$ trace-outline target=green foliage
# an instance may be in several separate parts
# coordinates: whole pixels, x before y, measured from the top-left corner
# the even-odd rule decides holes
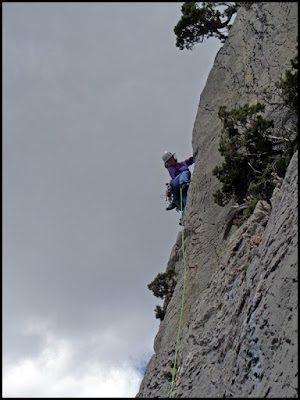
[[[153,281],[149,285],[148,283],[148,288],[153,291],[154,296],[165,299],[164,303],[163,308],[156,306],[155,312],[156,318],[163,320],[167,306],[171,298],[175,288],[176,284],[176,278],[175,280],[176,273],[174,269],[170,269],[163,273],[159,273]]]
[[[282,95],[284,102],[290,109],[298,114],[298,53],[294,58],[290,60],[292,69],[285,71],[285,79],[283,79],[279,82],[276,82],[276,86],[282,91]]]
[[[251,192],[257,199],[269,200],[279,180],[285,175],[286,169],[293,154],[297,150],[298,136],[298,127],[286,132],[282,132],[280,137],[273,135],[274,121],[263,118],[262,114],[266,108],[264,104],[258,103],[252,106],[246,105],[227,111],[225,106],[220,107],[218,115],[223,125],[220,136],[219,151],[224,158],[222,165],[215,167],[212,172],[219,180],[224,185],[213,194],[214,200],[218,205],[224,206],[233,196],[238,203]],[[292,70],[286,71],[285,78],[276,84],[281,91],[281,96],[292,113],[298,113],[298,56],[291,60]],[[243,218],[250,216],[252,207],[243,211]]]
[[[170,293],[173,292],[176,282],[174,278],[175,274],[175,270],[173,270],[169,269],[167,272],[163,273],[159,273],[153,281],[149,284],[148,283],[148,288],[153,291],[154,296],[158,297],[163,298]]]
[[[161,322],[164,318],[165,314],[165,310],[164,310],[158,305],[157,304],[155,311],[154,309],[156,318],[161,320]]]
[[[256,195],[260,194],[263,198],[268,197],[266,193],[273,189],[272,183],[268,182],[267,174],[270,168],[278,172],[274,163],[278,151],[274,148],[272,140],[268,137],[273,126],[273,120],[264,120],[259,113],[264,112],[264,105],[260,103],[253,106],[246,105],[226,112],[226,107],[220,107],[218,116],[223,122],[219,147],[219,151],[224,158],[223,164],[214,168],[213,173],[224,186],[214,194],[215,202],[223,207],[233,195],[238,202],[249,193]],[[263,181],[264,189],[260,186]]]
[[[174,28],[174,32],[176,36],[176,45],[181,51],[185,48],[191,50],[196,43],[202,43],[205,38],[214,37],[218,38],[221,42],[225,41],[228,32],[231,27],[230,22],[231,18],[236,12],[238,8],[238,3],[232,2],[228,2],[224,3],[220,2],[202,2],[202,7],[200,7],[194,2],[184,2],[181,9],[182,17]],[[217,9],[221,7],[221,11]]]

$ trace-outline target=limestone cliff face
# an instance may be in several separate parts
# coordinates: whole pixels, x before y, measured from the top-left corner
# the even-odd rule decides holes
[[[298,341],[297,330],[298,300],[297,249],[298,241],[297,152],[293,157],[281,187],[275,190],[270,204],[259,202],[252,216],[238,229],[233,229],[227,241],[222,240],[226,215],[230,209],[220,207],[213,202],[213,193],[221,186],[212,173],[212,169],[222,161],[218,149],[221,124],[217,115],[220,106],[225,105],[230,109],[247,103],[254,104],[261,99],[263,89],[267,87],[272,91],[276,81],[283,77],[285,70],[290,68],[289,60],[295,56],[297,29],[297,3],[253,3],[249,8],[240,7],[228,38],[216,57],[215,62],[201,96],[195,121],[192,140],[195,163],[184,220],[185,249],[187,268],[186,288],[177,363],[179,368],[171,397],[297,397],[298,385]],[[178,280],[164,319],[161,323],[154,342],[154,354],[149,361],[137,397],[169,397],[182,297],[184,264],[182,259],[181,236],[181,231],[173,247],[166,269],[175,268]],[[271,108],[266,111],[280,129],[290,125],[290,115],[283,109],[275,111]],[[190,268],[197,264],[198,269]]]

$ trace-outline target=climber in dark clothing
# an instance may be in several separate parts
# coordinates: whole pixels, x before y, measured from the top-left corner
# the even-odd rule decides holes
[[[182,201],[183,207],[182,214],[183,216],[187,200],[187,192],[191,175],[191,173],[188,167],[194,163],[193,156],[184,161],[178,162],[176,157],[174,153],[168,152],[167,151],[162,155],[162,159],[165,164],[165,168],[167,168],[171,178],[172,179],[170,183],[171,191],[174,197],[174,199],[167,208],[167,210],[171,210],[177,207],[178,204],[180,204],[180,188],[182,188]]]

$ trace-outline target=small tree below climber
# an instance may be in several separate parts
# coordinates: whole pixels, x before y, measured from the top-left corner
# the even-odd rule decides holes
[[[170,175],[171,179],[170,184],[170,188],[172,196],[172,200],[166,210],[171,210],[175,208],[181,209],[180,200],[180,187],[182,190],[182,214],[183,216],[187,200],[187,194],[191,173],[188,167],[194,163],[193,156],[181,162],[178,162],[175,153],[167,152],[167,151],[162,155],[162,159]]]

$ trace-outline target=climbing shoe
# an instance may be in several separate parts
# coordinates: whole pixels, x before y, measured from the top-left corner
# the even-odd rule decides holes
[[[177,204],[175,202],[171,202],[166,209],[168,211],[173,209],[177,207]]]
[[[166,209],[167,211],[170,210],[174,209],[175,207],[179,212],[180,208],[180,203],[178,199],[173,195],[172,196],[170,200],[169,200],[170,202],[167,208]]]

